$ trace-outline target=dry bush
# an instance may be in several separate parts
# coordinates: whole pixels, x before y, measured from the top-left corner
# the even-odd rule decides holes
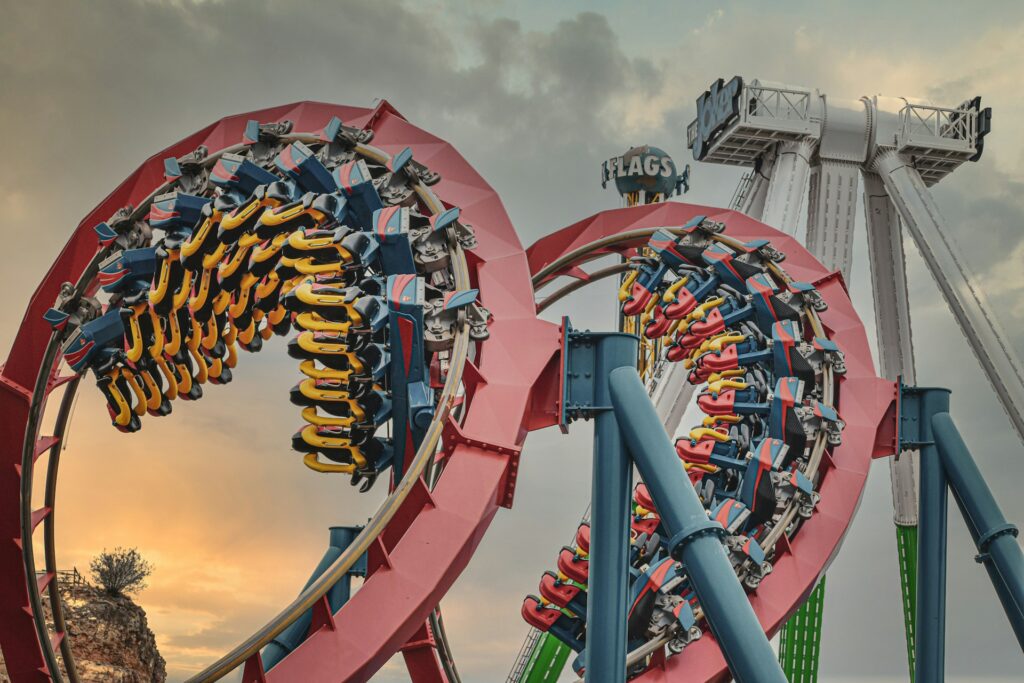
[[[93,580],[110,595],[120,596],[139,591],[146,587],[145,580],[152,574],[153,566],[143,558],[135,548],[126,549],[118,547],[111,552],[105,550],[90,562],[90,569]]]

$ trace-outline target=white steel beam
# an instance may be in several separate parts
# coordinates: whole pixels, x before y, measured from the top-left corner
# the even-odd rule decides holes
[[[886,192],[881,178],[874,173],[864,172],[864,202],[873,293],[880,375],[893,381],[901,376],[906,384],[916,384],[904,250],[898,211]],[[890,459],[890,466],[895,524],[903,526],[917,525],[917,453],[907,450]]]
[[[669,436],[673,437],[689,405],[696,387],[686,381],[689,373],[684,367],[682,363],[667,363],[662,372],[656,379],[656,383],[651,394],[651,398]]]
[[[823,159],[812,171],[810,180],[806,245],[809,251],[827,268],[840,271],[847,279],[852,261],[852,248],[860,173],[860,164],[827,159]]]
[[[816,140],[812,138],[804,138],[798,141],[782,143],[779,148],[767,191],[761,221],[789,234],[796,234],[810,169],[810,162]]]
[[[885,150],[876,157],[874,166],[911,234],[969,344],[986,374],[1020,438],[1024,441],[1024,373],[1009,344],[1006,335],[958,250],[948,236],[948,228],[920,175],[910,162],[892,150]]]
[[[761,220],[770,179],[754,171],[753,182],[743,204],[740,209],[743,213],[757,220]]]

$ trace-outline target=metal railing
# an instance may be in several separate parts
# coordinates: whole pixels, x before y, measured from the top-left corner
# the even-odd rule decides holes
[[[506,683],[519,683],[526,670],[528,664],[532,657],[535,648],[542,635],[541,631],[535,628],[530,628],[529,632],[524,640],[512,669],[506,679]]]
[[[746,109],[740,113],[742,118],[755,117],[777,119],[806,121],[809,117],[811,100],[809,91],[765,86],[748,85],[744,89],[743,101],[746,105]]]
[[[88,583],[80,573],[76,567],[70,570],[59,570],[55,573],[58,580],[58,586],[63,588],[70,586],[77,587]]]
[[[69,570],[56,570],[54,573],[60,589],[64,589],[70,587],[89,585],[76,567]],[[37,578],[44,576],[48,573],[44,571],[36,571]]]
[[[914,141],[921,141],[922,137],[964,142],[970,148],[975,147],[977,127],[977,110],[970,108],[945,108],[926,105],[908,104],[899,111],[899,126],[898,139],[905,144]]]
[[[738,116],[740,122],[755,121],[759,123],[774,121],[806,122],[810,120],[811,106],[811,91],[763,85],[744,85],[741,95]],[[691,150],[698,135],[698,122],[695,118],[687,127],[687,147]]]
[[[754,172],[752,171],[744,174],[741,178],[734,192],[729,204],[731,210],[741,211],[754,181]]]

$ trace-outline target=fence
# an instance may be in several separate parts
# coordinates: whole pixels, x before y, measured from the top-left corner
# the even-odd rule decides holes
[[[58,570],[55,572],[58,588],[63,589],[85,585],[88,583],[78,570],[76,566],[70,570]],[[37,578],[46,574],[46,572],[36,572]]]

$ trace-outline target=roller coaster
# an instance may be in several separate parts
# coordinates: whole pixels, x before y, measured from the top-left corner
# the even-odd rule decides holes
[[[501,507],[513,508],[520,457],[529,431],[595,421],[593,509],[523,603],[521,617],[538,632],[511,678],[524,681],[555,680],[571,650],[574,672],[588,681],[783,681],[786,676],[768,641],[810,597],[837,553],[856,511],[872,461],[913,449],[922,451],[920,614],[936,627],[919,645],[918,681],[940,680],[945,550],[945,493],[948,486],[961,506],[1018,639],[1024,642],[1024,558],[950,421],[944,392],[907,387],[876,376],[865,332],[839,273],[827,269],[792,237],[736,211],[668,201],[601,212],[523,248],[496,194],[452,146],[416,127],[384,101],[370,109],[306,102],[227,117],[153,156],[83,219],[34,294],[0,377],[0,536],[16,540],[0,546],[0,644],[14,682],[79,680],[57,589],[55,536],[57,473],[75,394],[87,377],[102,391],[113,428],[132,433],[159,416],[171,419],[174,400],[197,401],[244,370],[245,358],[283,335],[300,371],[289,396],[305,422],[290,442],[299,459],[314,472],[343,475],[361,491],[387,487],[386,498],[365,526],[332,527],[329,548],[298,597],[270,621],[190,680],[207,682],[238,674],[243,681],[365,681],[400,651],[415,682],[460,681],[438,607]],[[552,302],[607,277],[618,280],[623,332],[588,332],[538,317]],[[673,444],[650,395],[691,396],[703,418]],[[44,500],[33,501],[33,481],[45,476]],[[41,526],[44,551],[41,567],[32,540]]]

